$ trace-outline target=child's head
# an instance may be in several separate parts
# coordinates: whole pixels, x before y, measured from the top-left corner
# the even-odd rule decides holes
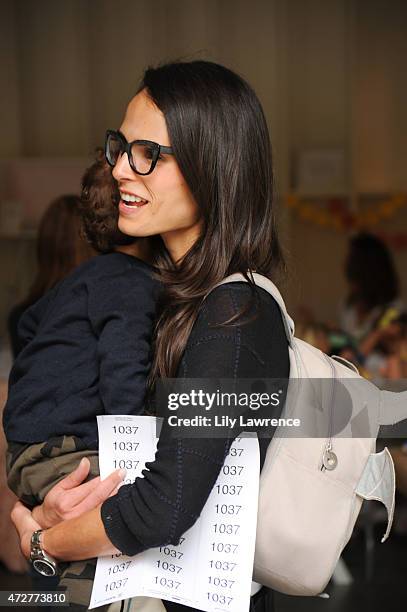
[[[82,179],[81,212],[84,236],[96,251],[103,253],[112,251],[117,247],[132,244],[138,239],[128,236],[119,231],[117,223],[119,195],[116,183],[112,176],[110,167],[105,160],[103,150],[96,150],[96,160],[86,171]]]

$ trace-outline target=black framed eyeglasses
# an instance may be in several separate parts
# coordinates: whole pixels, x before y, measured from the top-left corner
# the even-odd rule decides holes
[[[148,175],[153,171],[161,154],[174,154],[171,147],[161,145],[155,142],[147,140],[135,140],[129,143],[124,136],[119,130],[107,130],[105,142],[105,157],[110,166],[115,166],[122,153],[127,153],[130,166],[134,172],[140,175]]]

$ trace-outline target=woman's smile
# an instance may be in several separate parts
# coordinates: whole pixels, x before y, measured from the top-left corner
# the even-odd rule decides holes
[[[120,192],[121,200],[130,205],[135,203],[136,205],[140,204],[144,204],[147,203],[147,200],[142,198],[141,197],[137,195],[133,195],[129,193],[124,192]]]
[[[135,194],[120,190],[119,213],[125,215],[125,216],[134,214],[138,214],[139,210],[143,207],[149,204],[149,201]]]
[[[120,215],[128,216],[129,215],[139,214],[140,209],[147,205],[147,203],[143,203],[139,204],[137,203],[131,204],[127,204],[123,201],[121,200],[119,204],[119,211]]]

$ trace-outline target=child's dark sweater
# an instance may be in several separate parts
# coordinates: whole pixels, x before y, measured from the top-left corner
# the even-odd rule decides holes
[[[89,449],[97,449],[98,443],[96,416],[102,414],[138,414],[142,412],[151,357],[151,342],[159,285],[152,277],[152,268],[135,257],[121,253],[110,253],[93,258],[79,267],[68,277],[59,283],[23,314],[18,330],[24,342],[24,347],[18,356],[10,374],[8,399],[4,412],[4,427],[8,441],[29,444],[42,442],[57,436],[70,435],[79,437]]]

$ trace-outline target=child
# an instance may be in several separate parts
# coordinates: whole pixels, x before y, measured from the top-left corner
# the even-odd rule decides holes
[[[148,242],[124,236],[117,228],[116,188],[108,166],[101,158],[86,173],[83,180],[82,211],[85,234],[95,249],[102,253],[83,264],[48,292],[22,315],[19,327],[23,347],[12,369],[9,380],[9,394],[4,413],[4,427],[8,443],[8,481],[10,487],[25,504],[32,506],[40,504],[51,487],[74,469],[85,455],[91,462],[91,477],[98,475],[98,441],[96,416],[100,414],[138,414],[142,413],[150,362],[151,343],[159,284],[153,277],[151,267],[139,258],[147,256]],[[95,561],[70,563],[61,575],[60,585],[67,588],[75,609],[88,609]]]

